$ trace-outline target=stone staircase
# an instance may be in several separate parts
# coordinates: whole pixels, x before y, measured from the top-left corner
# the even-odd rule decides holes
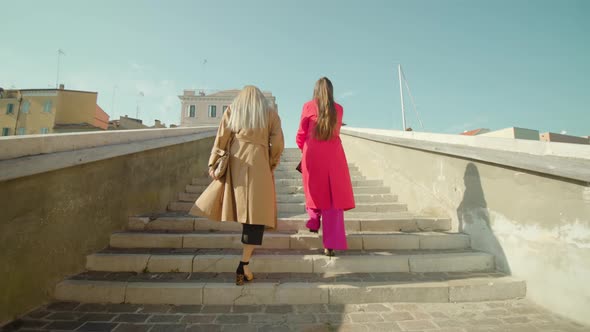
[[[228,222],[218,223],[190,216],[186,212],[209,183],[209,179],[194,179],[169,207],[168,213],[130,217],[127,230],[112,234],[109,247],[87,257],[87,271],[58,283],[55,298],[65,301],[158,304],[284,304],[410,302],[458,302],[500,300],[524,297],[526,292],[525,282],[496,271],[492,254],[472,250],[469,235],[451,232],[450,218],[418,215],[409,211],[380,180],[366,179],[356,166],[349,164],[358,208],[345,213],[349,250],[337,253],[337,257],[326,257],[321,252],[321,236],[307,231],[305,227],[304,198],[300,174],[294,170],[301,156],[297,149],[287,149],[275,174],[279,214],[278,231],[265,233],[262,248],[255,251],[251,264],[256,280],[242,287],[234,285],[235,270],[241,255],[241,224]]]

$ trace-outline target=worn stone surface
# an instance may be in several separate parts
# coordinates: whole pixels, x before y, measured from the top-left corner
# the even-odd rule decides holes
[[[126,284],[123,282],[99,281],[91,283],[86,283],[81,280],[64,280],[57,285],[55,292],[55,297],[60,300],[65,301],[78,301],[101,302],[120,303],[124,301]]]
[[[506,299],[522,297],[525,293],[524,282],[497,272],[453,273],[405,273],[400,272],[378,273],[255,273],[255,281],[241,288],[234,285],[235,274],[231,272],[216,273],[212,272],[190,273],[175,272],[171,273],[119,273],[85,272],[59,284],[58,300],[85,301],[92,298],[94,302],[106,301],[164,305],[168,304],[185,305],[218,304],[224,305],[233,304],[320,304],[375,303],[387,301],[410,302],[461,302],[484,301],[488,299]],[[98,304],[82,304],[98,311],[106,311]],[[112,298],[106,286],[116,285]],[[349,258],[344,252],[340,258]],[[97,287],[104,283],[105,287]],[[39,315],[47,314],[40,311]],[[273,256],[281,257],[278,253]]]
[[[75,303],[59,303],[39,308],[36,312],[48,313],[41,319],[26,319],[14,321],[4,327],[2,331],[44,331],[61,330],[130,332],[175,331],[375,331],[430,331],[434,332],[503,331],[555,331],[580,332],[589,330],[590,326],[582,325],[552,313],[526,300],[500,301],[457,304],[384,303],[336,305],[315,304],[308,307],[300,305],[248,305],[240,306],[198,305],[164,306],[142,305],[122,305],[82,306]],[[101,310],[101,313],[81,310],[85,308]]]
[[[142,272],[147,266],[150,256],[149,254],[136,254],[114,253],[96,253],[87,256],[86,263],[86,268],[91,271],[107,271],[130,272]]]
[[[452,217],[452,229],[470,235],[471,248],[493,254],[496,269],[511,273],[527,282],[527,297],[559,313],[590,323],[587,297],[580,289],[587,289],[587,277],[590,273],[590,253],[586,245],[590,240],[589,232],[590,200],[588,182],[590,178],[590,147],[586,145],[495,138],[491,137],[399,132],[382,130],[343,128],[341,135],[348,160],[355,163],[363,173],[382,180],[386,186],[390,186],[411,211],[419,211]]]
[[[189,233],[166,233],[164,229],[159,233],[145,232],[140,233],[136,231],[116,233],[111,236],[111,247],[118,248],[168,248],[223,249],[238,249],[242,247],[240,232],[230,232],[217,229],[217,232],[201,231],[195,234],[190,226]],[[436,232],[426,233],[399,233],[371,234],[354,232],[348,232],[347,241],[349,250],[380,250],[455,249],[469,249],[469,237],[464,234]],[[264,237],[261,249],[319,249],[323,248],[321,235],[306,232],[282,228],[280,232],[267,233]],[[171,220],[166,222],[170,225],[168,231],[180,231]],[[147,225],[151,226],[159,221],[153,221]],[[129,227],[137,227],[131,221]],[[216,228],[219,224],[210,226]],[[390,230],[395,230],[395,227],[390,227]],[[155,271],[151,267],[149,271]]]
[[[417,214],[408,212],[347,212],[345,214],[345,228],[348,233],[369,232],[394,232],[447,231],[451,229],[451,223],[450,219]],[[156,218],[139,227],[144,228],[149,231],[168,231],[185,233],[194,231],[207,232],[241,232],[241,224],[234,222],[216,222],[190,216],[184,212],[155,213],[151,217]],[[307,231],[305,224],[308,217],[306,214],[294,213],[279,215],[278,226],[277,230],[281,232],[296,231]],[[380,187],[363,187],[354,190],[375,191]]]
[[[149,233],[127,232],[118,232],[112,234],[110,238],[110,246],[115,248],[119,247],[124,248],[140,248],[144,247],[153,248],[182,248],[183,239],[182,234],[157,234]]]
[[[191,283],[157,284],[136,282],[138,283],[130,283],[127,287],[125,301],[129,303],[146,304],[160,304],[164,303],[185,304],[200,304],[202,303],[204,283]]]
[[[461,302],[484,301],[488,299],[506,299],[523,297],[525,293],[524,282],[497,272],[453,273],[405,273],[400,272],[376,273],[255,273],[255,280],[241,288],[234,285],[235,274],[231,272],[217,273],[213,272],[191,273],[118,273],[86,272],[61,283],[59,287],[58,298],[64,300],[84,300],[92,298],[97,302],[105,299],[115,303],[121,302],[136,303],[190,305],[212,304],[225,305],[237,304],[241,305],[274,304],[322,304],[377,303],[386,301],[409,302]],[[112,299],[96,285],[117,285],[118,292]],[[62,296],[59,294],[72,294],[73,298]],[[92,307],[96,304],[84,304]],[[98,307],[99,312],[105,309]]]
[[[194,255],[180,255],[153,255],[151,256],[147,265],[147,269],[151,272],[192,272]]]
[[[0,186],[0,210],[3,216],[0,229],[1,241],[5,250],[0,251],[0,273],[5,277],[0,285],[0,304],[0,322],[23,314],[52,298],[57,281],[84,269],[85,255],[108,246],[110,233],[125,229],[130,216],[159,211],[163,211],[171,198],[196,176],[201,174],[206,167],[213,138],[204,139],[153,149],[147,145],[143,147],[144,151],[24,177],[2,182]],[[124,133],[130,137],[146,135],[146,132]],[[124,135],[120,133],[106,133],[99,133],[104,136]],[[137,228],[147,220],[143,219],[136,224]],[[137,176],[137,174],[149,174],[149,176]],[[76,142],[69,141],[69,147]]]
[[[267,233],[263,247],[257,250],[251,265],[257,279],[242,287],[234,286],[233,273],[241,252],[237,223],[213,223],[183,214],[207,184],[202,178],[194,180],[168,207],[172,212],[153,214],[140,220],[128,219],[132,228],[143,232],[118,233],[111,237],[113,246],[88,257],[87,266],[91,271],[74,276],[69,281],[87,289],[76,296],[62,299],[73,301],[110,301],[118,304],[87,306],[88,314],[78,305],[72,313],[68,308],[76,303],[59,303],[60,312],[50,312],[41,307],[21,322],[22,328],[42,328],[53,323],[67,321],[85,321],[79,330],[147,329],[151,331],[233,330],[232,325],[239,325],[245,330],[366,330],[370,331],[423,330],[467,330],[483,328],[501,329],[508,324],[515,328],[528,329],[531,322],[542,322],[547,326],[556,322],[540,319],[538,311],[529,314],[537,317],[511,316],[519,311],[500,306],[486,307],[481,303],[474,303],[466,310],[447,310],[443,307],[426,307],[414,304],[405,305],[374,302],[439,302],[499,300],[520,297],[527,293],[523,283],[495,282],[504,276],[495,272],[495,261],[492,255],[472,250],[468,236],[462,234],[422,232],[451,227],[449,219],[422,216],[397,210],[405,210],[407,206],[379,193],[383,183],[366,183],[354,212],[346,212],[349,249],[329,258],[320,253],[322,234],[294,233],[305,227],[299,185],[278,186],[283,209],[279,231]],[[95,287],[94,282],[120,285],[114,296]],[[299,179],[300,175],[288,167],[284,172],[277,172],[277,177]],[[353,179],[368,181],[355,168]],[[315,311],[294,305],[314,305]],[[77,293],[63,286],[60,293]]]

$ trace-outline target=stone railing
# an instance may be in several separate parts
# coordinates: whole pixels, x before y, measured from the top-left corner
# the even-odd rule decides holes
[[[349,161],[356,163],[366,175],[383,180],[413,211],[438,215],[443,214],[452,218],[455,230],[470,234],[473,248],[495,254],[497,268],[526,280],[529,298],[553,311],[590,324],[587,314],[590,298],[590,187],[590,146],[583,145],[495,138],[351,128],[343,128],[341,135]]]
[[[210,126],[189,128],[159,129],[5,137],[0,139],[0,263],[0,274],[4,276],[0,288],[0,322],[9,320],[51,299],[55,284],[68,275],[84,271],[85,255],[106,247],[111,232],[124,229],[129,215],[166,211],[166,207],[192,178],[206,174],[206,167],[216,130]]]

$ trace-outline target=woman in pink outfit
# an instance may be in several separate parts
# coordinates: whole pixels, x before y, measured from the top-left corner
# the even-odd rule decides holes
[[[310,231],[317,232],[322,225],[324,251],[327,256],[334,256],[334,250],[347,250],[343,211],[353,209],[355,205],[348,165],[339,135],[343,116],[343,107],[334,101],[332,84],[328,78],[322,76],[315,85],[313,100],[304,104],[296,140],[298,146],[302,151],[303,155],[301,164],[307,212],[309,216],[307,226]]]

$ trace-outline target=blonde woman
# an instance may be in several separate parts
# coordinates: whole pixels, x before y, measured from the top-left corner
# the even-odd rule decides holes
[[[248,266],[255,247],[261,245],[265,229],[275,229],[277,225],[277,212],[275,186],[273,172],[279,163],[280,157],[284,149],[284,139],[278,112],[268,104],[262,92],[256,86],[246,86],[240,92],[231,105],[223,115],[214,144],[209,162],[209,176],[216,178],[213,167],[219,157],[218,150],[227,151],[229,155],[229,163],[226,175],[221,220],[226,221],[236,221],[241,223],[243,227],[242,236],[243,249],[242,258],[236,271],[236,284],[241,285],[254,278]]]

